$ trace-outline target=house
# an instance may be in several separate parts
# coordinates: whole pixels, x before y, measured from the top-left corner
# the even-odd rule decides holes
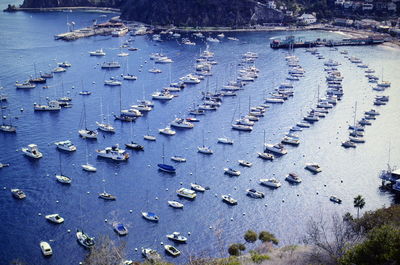
[[[272,9],[276,9],[276,5],[275,1],[268,1],[268,8]]]
[[[301,16],[297,18],[299,22],[303,23],[304,24],[311,24],[316,23],[317,20],[315,16],[311,14],[305,14],[301,15]]]
[[[334,25],[343,26],[344,26],[348,27],[353,25],[353,20],[349,19],[341,18],[335,18],[334,21]]]
[[[362,10],[365,11],[369,11],[373,10],[373,6],[374,8],[373,4],[369,3],[363,3],[362,6]]]
[[[388,11],[395,12],[397,11],[397,7],[395,3],[391,2],[387,4],[387,7]]]

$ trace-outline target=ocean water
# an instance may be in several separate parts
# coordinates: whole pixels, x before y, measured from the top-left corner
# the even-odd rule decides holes
[[[374,92],[364,75],[363,69],[358,68],[337,51],[319,47],[323,56],[340,61],[345,96],[326,117],[300,133],[301,143],[298,147],[288,147],[288,154],[271,162],[258,159],[256,151],[261,151],[265,134],[266,142],[275,143],[315,105],[319,86],[321,95],[326,89],[323,62],[302,49],[293,51],[306,71],[305,77],[294,83],[296,94],[282,105],[273,105],[254,127],[251,133],[231,131],[231,120],[248,111],[249,106],[263,104],[263,98],[287,78],[286,51],[269,49],[269,38],[287,35],[291,32],[226,33],[241,40],[237,42],[225,40],[209,46],[219,64],[213,67],[213,76],[199,85],[189,86],[168,103],[155,102],[154,109],[131,125],[112,120],[111,114],[119,112],[120,88],[103,86],[103,81],[112,76],[118,76],[128,69],[138,77],[138,81],[123,81],[121,103],[124,108],[145,97],[194,70],[195,59],[206,46],[200,39],[192,38],[197,46],[185,46],[172,39],[157,44],[148,36],[135,37],[132,46],[140,49],[125,57],[118,57],[119,47],[128,37],[116,38],[101,36],[69,42],[55,41],[52,35],[67,31],[67,22],[74,21],[77,28],[89,25],[95,18],[100,22],[116,14],[108,14],[75,12],[27,13],[0,13],[0,82],[9,98],[6,104],[19,131],[14,135],[0,133],[0,162],[12,164],[7,168],[0,169],[0,193],[1,237],[0,264],[7,264],[16,257],[31,264],[78,264],[87,252],[76,242],[75,231],[81,228],[92,236],[109,235],[112,240],[126,242],[127,258],[139,260],[143,257],[134,248],[149,247],[156,249],[170,261],[183,264],[189,256],[225,256],[228,244],[243,241],[242,236],[247,229],[271,231],[280,239],[281,245],[300,243],[310,218],[348,212],[356,214],[352,199],[359,194],[365,196],[366,204],[362,212],[375,209],[399,201],[394,195],[379,188],[380,182],[377,176],[390,160],[391,165],[399,165],[400,83],[399,70],[400,50],[385,46],[347,47],[350,56],[357,56],[393,85],[382,94],[391,96],[387,106],[376,107],[381,114],[366,131],[366,143],[345,151],[339,144],[347,138],[347,126],[353,123],[354,107],[357,101],[357,118],[373,107]],[[203,116],[193,130],[179,130],[175,136],[167,137],[158,134],[158,129],[166,127],[175,117],[187,117],[187,110],[195,103],[200,103],[201,92],[216,90],[233,77],[242,54],[248,51],[258,52],[257,66],[260,70],[259,78],[232,98],[224,98],[222,106],[216,111]],[[63,61],[71,62],[72,68],[48,81],[48,89],[15,90],[14,82],[28,79],[36,71],[48,71]],[[96,158],[95,150],[116,144],[122,145],[133,139],[146,147],[144,152],[127,151],[132,155],[127,162],[118,163]],[[78,136],[83,112],[85,102],[88,127],[95,128],[95,122],[100,120],[101,109],[118,131],[112,135],[101,132],[97,141],[86,141]],[[73,107],[56,113],[34,113],[32,103],[66,95],[73,97]],[[188,236],[188,243],[176,246],[183,252],[179,258],[165,256],[161,243],[171,243],[164,235],[177,230]],[[211,188],[193,201],[178,199],[174,190],[189,186],[192,181]],[[157,65],[164,73],[154,75],[147,71],[154,66],[148,55],[160,51],[174,60],[172,65]],[[20,148],[31,143],[37,144],[45,156],[36,162],[22,155]],[[70,139],[79,149],[73,153],[59,153],[53,142]],[[178,168],[175,176],[159,172],[156,165],[162,161],[163,145],[166,161]],[[258,178],[275,177],[283,183],[281,188],[273,190],[258,185]],[[326,32],[294,32],[306,38],[343,38],[341,34]],[[118,237],[110,225],[117,221],[125,223],[131,232],[125,237]],[[100,69],[100,63],[114,59],[125,65],[120,70],[106,71]],[[55,182],[54,174],[60,171],[60,156],[63,173],[74,180],[69,187]],[[41,254],[39,244],[43,239],[51,243],[54,255],[46,260]],[[66,221],[60,225],[48,224],[43,215],[58,212]],[[289,185],[284,179],[288,172],[296,172],[304,179],[300,185]],[[324,170],[315,176],[303,169],[306,162],[318,162]],[[266,198],[259,200],[248,198],[245,191],[250,187],[265,192]],[[80,165],[86,161],[86,145],[90,162],[98,168],[96,173],[82,172]],[[151,223],[141,217],[141,211],[153,211],[161,217],[159,223]],[[22,188],[28,196],[24,201],[15,200],[10,193],[11,188]],[[228,206],[221,201],[220,196],[229,193],[240,202],[235,206]],[[116,201],[103,201],[96,196],[105,189],[118,197]],[[197,147],[204,143],[214,150],[214,155],[208,156],[197,153]],[[242,171],[239,177],[224,176],[223,167],[232,167]],[[88,51],[104,48],[107,54],[104,58],[89,57]],[[226,135],[236,142],[231,146],[217,144],[217,138]],[[187,163],[175,164],[168,160],[173,154],[187,157]],[[184,209],[172,209],[166,202],[172,199],[185,203]],[[158,137],[156,142],[144,142],[143,137],[149,130]],[[238,158],[253,162],[252,168],[241,168],[237,162]],[[330,195],[336,195],[344,201],[340,206],[329,201]],[[82,85],[93,94],[85,97],[78,94]]]

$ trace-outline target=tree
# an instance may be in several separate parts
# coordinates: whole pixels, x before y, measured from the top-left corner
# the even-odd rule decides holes
[[[246,242],[250,243],[254,243],[257,239],[257,233],[255,231],[249,230],[244,234],[244,238]]]
[[[258,239],[262,241],[263,243],[268,242],[270,242],[276,245],[278,245],[279,241],[278,240],[273,234],[266,231],[261,231],[259,234]]]
[[[95,245],[95,246],[91,248],[89,253],[86,256],[84,262],[83,260],[83,265],[121,265],[124,260],[125,252],[124,254],[125,244],[117,245],[107,236],[100,236]]]
[[[359,195],[354,198],[354,207],[357,208],[357,218],[359,218],[359,213],[360,209],[362,209],[365,205],[365,199],[360,195]]]
[[[230,245],[228,249],[228,253],[232,256],[238,256],[242,253],[241,252],[245,250],[247,248],[243,245],[245,244],[237,243],[236,243],[231,245]]]

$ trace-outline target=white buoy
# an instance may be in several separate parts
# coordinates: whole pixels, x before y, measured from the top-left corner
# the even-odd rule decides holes
[[[212,226],[209,226],[209,229],[212,229]]]
[[[245,213],[243,213],[243,216],[247,214]]]
[[[39,213],[38,212],[38,216],[41,216],[43,214]]]
[[[193,172],[189,173],[191,175],[194,173],[191,173]]]
[[[282,198],[282,202],[285,202],[284,198],[283,200]]]
[[[232,221],[233,221],[233,218],[229,219]]]
[[[216,197],[219,195],[215,194],[213,195]]]
[[[150,165],[146,165],[149,167],[150,167]]]
[[[108,222],[108,220],[106,219],[103,221]]]
[[[59,203],[59,200],[56,200],[56,203]]]
[[[191,235],[191,232],[188,232],[188,235]]]
[[[180,182],[181,185],[184,183]]]
[[[266,207],[267,207],[267,204],[263,205]]]
[[[134,248],[135,251],[138,251],[138,248]]]
[[[170,189],[166,188],[166,192],[167,191]]]
[[[88,192],[87,190],[87,194],[90,194],[89,190]]]
[[[134,210],[129,210],[130,213],[134,212],[132,211]]]
[[[3,187],[4,190],[6,190],[6,187]]]
[[[69,229],[66,231],[69,233],[72,231]]]
[[[159,243],[162,245],[164,245],[164,243],[162,242]]]
[[[158,200],[158,197],[155,197],[156,200]]]

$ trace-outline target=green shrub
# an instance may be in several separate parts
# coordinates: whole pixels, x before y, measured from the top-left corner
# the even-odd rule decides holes
[[[244,237],[245,241],[249,243],[254,243],[257,239],[257,233],[251,230],[249,230],[245,233]]]
[[[242,253],[241,252],[245,250],[246,248],[243,244],[237,243],[230,245],[228,249],[228,253],[232,256],[238,256]]]
[[[251,258],[253,262],[259,264],[263,261],[271,259],[269,258],[271,257],[265,254],[259,254],[259,253],[255,251],[251,251],[250,254],[251,254]]]
[[[258,239],[262,241],[263,243],[267,242],[271,242],[276,245],[279,243],[278,239],[271,233],[270,233],[266,231],[263,231],[259,233]]]

